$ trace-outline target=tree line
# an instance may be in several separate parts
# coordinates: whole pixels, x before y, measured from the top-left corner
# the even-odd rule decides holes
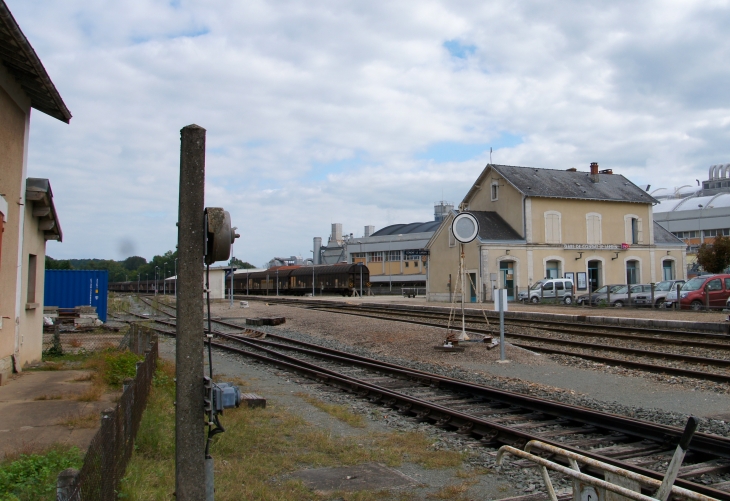
[[[108,282],[113,282],[155,280],[155,278],[163,279],[169,277],[175,276],[177,255],[177,251],[166,251],[163,255],[155,255],[149,263],[143,256],[131,256],[121,261],[100,259],[77,259],[57,260],[47,255],[45,261],[45,269],[54,270],[108,270]],[[255,268],[255,266],[234,257],[226,264],[241,269],[248,269]]]

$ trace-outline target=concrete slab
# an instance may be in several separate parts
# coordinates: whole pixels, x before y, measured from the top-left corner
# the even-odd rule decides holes
[[[102,409],[110,406],[115,394],[104,395],[101,401],[87,402],[78,401],[74,397],[83,393],[92,385],[89,381],[77,381],[87,375],[89,371],[73,370],[64,371],[27,371],[13,376],[7,384],[0,387],[0,458],[13,453],[39,450],[58,443],[76,446],[85,450],[98,429],[98,424],[94,425],[92,420],[79,420],[88,415],[100,415]],[[78,422],[75,426],[68,423],[74,421]]]
[[[305,470],[293,473],[290,477],[302,480],[305,485],[314,490],[322,492],[372,490],[382,490],[417,485],[416,481],[398,471],[379,464],[370,463],[360,465],[335,468],[324,468]]]

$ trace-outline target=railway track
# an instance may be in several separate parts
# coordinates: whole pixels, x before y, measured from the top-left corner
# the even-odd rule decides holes
[[[612,332],[604,326],[549,325],[545,327],[534,322],[505,322],[509,325],[524,326],[535,333],[518,332],[515,327],[505,331],[505,335],[513,345],[529,350],[550,354],[573,356],[609,365],[645,371],[726,383],[730,383],[730,336],[710,333],[674,331],[640,328],[638,334]],[[447,327],[447,314],[387,308],[373,308],[335,303],[323,305],[321,301],[309,301],[302,305],[297,300],[285,300],[284,303],[328,312],[411,323],[435,327]],[[498,327],[482,317],[470,315],[467,321],[466,332],[490,337],[498,334]],[[678,353],[673,351],[669,347],[679,347],[699,354]],[[617,326],[617,330],[634,331],[634,328]],[[614,344],[600,342],[604,338],[610,338]],[[618,343],[630,343],[624,347]]]
[[[216,340],[213,346],[295,372],[394,409],[400,413],[445,429],[470,436],[486,445],[497,447],[504,444],[520,447],[530,440],[537,439],[654,478],[660,478],[682,433],[681,429],[642,421],[510,392],[408,368],[272,334],[254,330],[226,321],[211,319]],[[730,500],[730,476],[719,482],[717,476],[730,471],[730,439],[698,432],[693,439],[676,485],[716,499]],[[155,320],[161,333],[174,334],[174,309],[168,306],[157,305],[167,318]],[[704,484],[709,477],[717,480],[709,486]]]

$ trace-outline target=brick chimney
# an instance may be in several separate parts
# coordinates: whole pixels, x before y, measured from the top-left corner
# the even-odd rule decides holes
[[[590,173],[591,181],[595,183],[599,182],[599,167],[597,162],[592,162],[590,165]]]

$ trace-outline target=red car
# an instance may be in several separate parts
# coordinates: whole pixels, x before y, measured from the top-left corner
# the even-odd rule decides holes
[[[710,309],[716,308],[719,309],[725,308],[726,302],[730,296],[730,274],[717,274],[715,275],[707,275],[693,278],[684,284],[680,291],[680,308],[685,309],[699,310],[704,309],[708,300]]]

